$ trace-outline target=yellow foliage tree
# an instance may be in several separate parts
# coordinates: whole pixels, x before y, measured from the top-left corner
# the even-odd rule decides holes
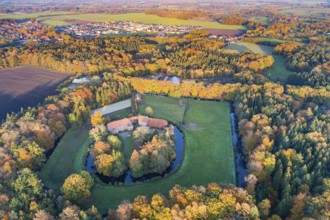
[[[101,112],[95,112],[91,117],[91,122],[94,127],[97,125],[99,125],[104,124],[104,120],[102,116]]]

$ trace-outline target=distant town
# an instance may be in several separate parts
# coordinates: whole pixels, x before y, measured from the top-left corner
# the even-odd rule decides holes
[[[122,22],[114,21],[116,22],[102,23],[86,23],[67,25],[58,27],[57,30],[59,33],[63,32],[70,35],[74,37],[89,37],[102,35],[125,34],[132,34],[141,32],[146,33],[153,33],[158,35],[179,34],[184,34],[196,29],[202,29],[199,27],[185,26],[171,25],[149,24],[144,24],[136,22]]]
[[[61,34],[69,35],[70,37],[79,38],[87,38],[104,35],[126,35],[142,33],[147,34],[154,34],[158,36],[173,35],[178,35],[187,33],[192,30],[201,29],[200,27],[170,25],[148,24],[144,24],[136,22],[120,22],[98,23],[84,23],[59,26],[54,29],[53,28],[49,28],[39,22],[31,20],[25,21],[3,20],[2,19],[0,27],[0,46],[13,44],[12,45],[24,44],[29,41],[43,43],[53,40],[63,40]]]

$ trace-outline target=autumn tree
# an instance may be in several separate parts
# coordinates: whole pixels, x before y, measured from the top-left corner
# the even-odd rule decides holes
[[[92,177],[88,172],[84,171],[80,172],[82,173],[76,174],[72,174],[68,177],[66,179],[63,184],[61,188],[61,192],[62,192],[65,198],[76,202],[90,196],[91,194],[90,190],[93,186],[94,182]]]
[[[67,207],[63,209],[63,210],[60,214],[59,216],[61,220],[77,220],[81,219],[79,217],[79,211],[80,211],[79,207],[78,207],[74,205],[71,205]]]
[[[55,218],[49,214],[45,211],[44,210],[40,210],[37,212],[36,213],[34,217],[34,220],[52,220]]]
[[[103,125],[96,125],[95,128],[91,129],[89,133],[89,134],[94,140],[95,141],[100,141],[105,139],[108,133],[108,131],[105,125],[101,124]]]
[[[147,107],[146,107],[145,111],[147,115],[153,115],[153,109],[149,106]]]
[[[119,219],[124,220],[128,220],[132,219],[132,213],[133,205],[128,201],[123,201],[118,207],[116,211],[116,217]]]
[[[91,122],[94,127],[97,127],[95,126],[100,125],[104,124],[104,120],[102,116],[102,113],[97,111],[97,112],[94,113],[91,117]]]
[[[107,137],[107,141],[113,149],[118,150],[120,150],[122,146],[122,144],[120,140],[117,136],[113,135],[110,135]]]
[[[105,142],[101,141],[97,141],[94,145],[92,153],[95,158],[99,155],[102,154],[110,153],[110,149],[111,149],[109,144]]]
[[[118,177],[122,176],[125,171],[126,171],[127,167],[125,163],[125,160],[121,152],[113,150],[111,154],[102,154],[95,157],[95,165],[98,172],[106,176],[111,177]]]
[[[258,205],[259,210],[260,214],[261,217],[265,219],[267,218],[270,212],[271,204],[270,205],[270,201],[269,199],[265,199],[261,201]]]

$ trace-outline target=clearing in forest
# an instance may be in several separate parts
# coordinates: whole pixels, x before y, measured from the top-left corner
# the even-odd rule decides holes
[[[160,193],[167,195],[168,191],[176,184],[188,187],[194,185],[203,185],[211,182],[226,183],[236,185],[236,179],[233,147],[231,134],[230,111],[229,103],[210,101],[205,101],[189,99],[178,99],[160,96],[143,95],[142,101],[139,105],[139,112],[144,115],[146,106],[152,107],[153,111],[152,117],[162,118],[172,122],[183,130],[185,141],[185,152],[183,162],[176,172],[165,178],[153,180],[145,183],[120,186],[108,185],[96,180],[96,184],[92,190],[92,196],[81,203],[82,207],[85,208],[95,205],[101,213],[106,213],[108,209],[117,207],[120,202],[125,199],[132,199],[138,195],[145,195],[150,196],[156,193]],[[78,172],[77,168],[86,157],[81,151],[88,149],[84,146],[89,143],[88,132],[84,132],[79,135],[70,130],[62,140],[49,160],[60,160],[62,156],[69,160],[79,161],[79,164],[66,164],[47,162],[45,169],[49,170],[53,169],[53,177],[48,176],[45,182],[45,175],[41,175],[47,186],[57,189],[64,180],[63,175],[55,173],[65,172],[67,176],[71,172]],[[204,129],[185,129],[182,123],[188,125],[192,124]],[[77,149],[70,151],[71,156],[66,156],[68,148]],[[47,180],[56,181],[55,185]],[[85,140],[84,144],[81,140]]]
[[[292,72],[287,69],[286,64],[285,58],[279,55],[275,55],[273,51],[273,47],[269,46],[261,45],[245,42],[238,42],[240,43],[232,44],[226,47],[226,49],[239,50],[237,51],[242,52],[248,50],[249,50],[255,53],[257,53],[263,55],[272,55],[274,59],[274,63],[272,67],[267,71],[266,75],[268,75],[271,80],[278,80],[285,81],[287,78]]]

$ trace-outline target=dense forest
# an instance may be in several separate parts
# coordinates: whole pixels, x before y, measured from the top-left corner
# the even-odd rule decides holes
[[[316,37],[321,35],[325,35],[330,32],[329,20],[324,20],[320,21],[316,20],[311,20],[307,21],[303,18],[300,18],[294,15],[290,16],[276,16],[270,19],[271,21],[265,24],[257,21],[252,21],[247,24],[247,26],[249,29],[247,32],[246,37],[263,37],[295,41],[299,42],[303,42],[307,43],[311,38]]]
[[[231,76],[239,72],[252,70],[259,73],[271,67],[274,61],[271,56],[264,56],[249,52],[241,54],[234,51],[229,51],[224,49],[225,45],[223,41],[208,39],[206,31],[195,31],[180,38],[178,37],[168,38],[154,38],[132,37],[110,38],[98,38],[86,40],[80,39],[69,39],[51,44],[33,45],[20,48],[6,48],[0,49],[1,59],[0,64],[0,68],[5,68],[20,65],[29,65],[55,69],[63,72],[93,74],[101,73],[105,71],[112,72],[118,72],[127,76],[145,76],[150,74],[155,75],[165,72],[169,75],[177,75],[183,78],[193,79],[207,77],[220,77]]]

